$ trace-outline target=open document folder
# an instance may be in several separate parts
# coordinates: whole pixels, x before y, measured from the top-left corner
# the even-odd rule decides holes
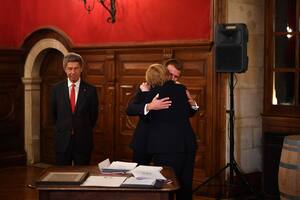
[[[144,179],[137,179],[136,177],[118,176],[89,176],[84,183],[81,184],[81,186],[85,186],[104,187],[122,187],[141,188],[161,188],[163,185],[164,181],[160,180],[152,179],[148,178]]]
[[[115,161],[111,163],[110,163],[109,159],[106,159],[98,164],[98,166],[101,172],[104,173],[124,173],[134,169],[137,165],[137,163],[131,162]]]

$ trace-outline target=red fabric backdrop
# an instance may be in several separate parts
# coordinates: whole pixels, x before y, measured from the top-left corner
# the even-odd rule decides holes
[[[95,8],[90,15],[84,9],[82,0],[53,0],[49,1],[41,0],[14,0],[1,2],[0,13],[0,48],[17,48],[21,46],[24,38],[36,30],[43,27],[52,27],[65,33],[75,46],[98,45],[110,43],[163,41],[182,40],[209,40],[212,21],[211,23],[211,0],[116,0],[117,13],[115,25],[105,22],[108,15],[96,0]]]

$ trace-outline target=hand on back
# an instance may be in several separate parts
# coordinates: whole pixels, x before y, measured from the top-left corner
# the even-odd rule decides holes
[[[168,109],[171,105],[172,101],[168,98],[170,97],[161,98],[163,99],[157,99],[159,98],[159,94],[157,94],[148,105],[147,109],[149,110],[147,111],[153,110],[157,110]]]

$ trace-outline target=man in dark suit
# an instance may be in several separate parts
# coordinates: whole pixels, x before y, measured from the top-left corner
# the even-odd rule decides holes
[[[97,92],[95,87],[85,82],[80,78],[83,70],[83,59],[79,54],[73,53],[69,53],[63,57],[63,67],[67,77],[67,79],[56,84],[53,88],[51,98],[51,110],[53,119],[55,126],[54,141],[55,139],[56,164],[61,165],[72,165],[72,161],[74,165],[88,165],[90,162],[93,145],[93,128],[95,127],[98,116],[98,101]]]

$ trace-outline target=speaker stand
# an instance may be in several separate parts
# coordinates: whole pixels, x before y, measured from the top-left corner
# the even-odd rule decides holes
[[[233,80],[234,78],[234,74],[232,71],[230,74],[229,84],[230,90],[230,109],[225,112],[229,114],[229,135],[230,133],[229,142],[229,152],[230,150],[229,159],[229,163],[228,163],[222,168],[217,172],[202,183],[196,187],[193,191],[193,193],[197,192],[200,188],[206,185],[210,182],[217,177],[228,168],[229,170],[229,185],[225,185],[222,187],[226,186],[229,186],[229,191],[231,195],[234,188],[232,188],[239,185],[234,185],[234,173],[238,179],[239,178],[241,182],[251,194],[258,198],[262,198],[262,195],[255,190],[249,183],[246,178],[240,170],[234,156],[234,84]]]

